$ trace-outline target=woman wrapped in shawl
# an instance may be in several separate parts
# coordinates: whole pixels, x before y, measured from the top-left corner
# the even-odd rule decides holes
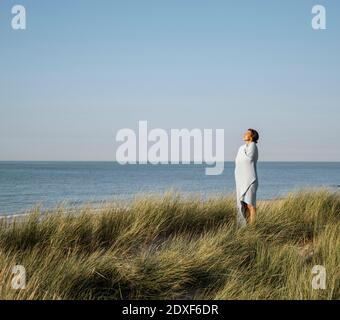
[[[248,129],[242,138],[246,143],[239,148],[235,161],[235,179],[236,185],[237,207],[238,210],[237,219],[239,225],[244,226],[247,222],[252,223],[254,222],[256,214],[256,196],[258,185],[257,167],[258,153],[257,145],[256,144],[259,138],[257,131],[253,129]]]

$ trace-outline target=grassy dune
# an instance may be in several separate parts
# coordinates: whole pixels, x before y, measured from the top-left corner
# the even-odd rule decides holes
[[[290,194],[285,199],[259,203],[256,224],[240,229],[235,228],[236,209],[233,195],[203,201],[198,198],[185,199],[176,194],[169,194],[163,197],[137,199],[127,208],[111,205],[103,206],[98,212],[86,206],[76,214],[70,214],[60,206],[44,216],[37,210],[26,217],[14,220],[4,219],[0,220],[0,299],[251,299],[340,299],[340,194],[324,189],[315,190],[309,189]],[[15,290],[11,287],[13,265],[23,265],[27,272],[27,289]],[[311,284],[313,275],[311,271],[314,265],[323,265],[326,269],[326,290],[313,290]]]

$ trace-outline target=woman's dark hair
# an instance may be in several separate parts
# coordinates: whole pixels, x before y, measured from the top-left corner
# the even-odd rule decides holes
[[[250,131],[252,135],[252,141],[256,143],[258,142],[259,136],[258,132],[254,129],[250,128],[247,130]]]

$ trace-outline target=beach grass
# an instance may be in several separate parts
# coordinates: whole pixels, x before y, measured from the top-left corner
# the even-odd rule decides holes
[[[340,193],[324,189],[304,189],[288,194],[285,198],[259,202],[256,223],[239,229],[235,226],[236,207],[233,195],[206,199],[181,197],[179,193],[169,193],[163,196],[141,196],[125,206],[107,203],[97,210],[87,205],[71,213],[63,205],[44,213],[37,209],[23,217],[0,219],[0,299],[254,299],[340,299]],[[314,265],[322,265],[326,271],[326,289],[313,289],[312,281],[315,276],[312,272]],[[26,287],[22,289],[13,289],[13,268],[20,264],[26,269]]]

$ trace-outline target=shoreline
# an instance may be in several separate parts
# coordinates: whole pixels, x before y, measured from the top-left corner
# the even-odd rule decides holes
[[[232,201],[235,197],[234,193],[220,193],[205,195],[187,193],[170,189],[167,191],[159,194],[153,192],[136,194],[130,198],[121,198],[111,199],[93,202],[89,201],[80,202],[76,204],[67,205],[68,201],[62,201],[53,206],[45,208],[42,207],[42,203],[38,203],[34,206],[21,212],[15,212],[4,215],[0,214],[0,220],[9,219],[13,219],[27,216],[31,214],[35,211],[37,211],[41,214],[47,214],[57,210],[61,209],[66,213],[78,212],[87,208],[94,212],[100,212],[106,207],[108,207],[123,210],[129,210],[135,201],[152,199],[155,200],[159,200],[170,195],[171,196],[179,196],[182,200],[189,201],[194,201],[198,200],[204,202],[215,200],[228,199]],[[257,209],[272,203],[280,204],[288,198],[288,197],[293,196],[302,192],[322,192],[324,191],[336,194],[340,194],[340,188],[328,186],[318,186],[314,187],[303,187],[285,193],[285,195],[267,199],[257,199]]]
[[[122,201],[104,201],[94,206],[92,202],[85,202],[71,207],[56,205],[56,206],[44,209],[38,209],[39,206],[33,207],[24,211],[20,212],[12,213],[4,215],[0,215],[0,220],[5,219],[13,219],[28,216],[34,212],[34,211],[38,210],[40,214],[47,214],[52,211],[56,211],[55,210],[60,207],[68,213],[76,212],[85,208],[88,207],[94,212],[102,210],[106,206],[110,206],[112,209],[112,206],[118,203],[126,202],[133,203],[134,199],[128,201],[120,200]],[[257,207],[258,207],[275,202],[280,202],[286,199],[288,197],[278,197],[271,199],[261,199],[257,200]],[[218,198],[223,198],[224,196],[219,197],[220,196],[211,196],[201,200],[206,201]],[[121,209],[126,208],[127,211],[129,209],[129,205],[117,205],[116,208]],[[156,199],[157,198],[162,198],[162,195],[156,195]],[[195,199],[195,197],[189,197],[187,200]],[[155,195],[151,195],[153,198]],[[229,197],[227,195],[224,197]]]

